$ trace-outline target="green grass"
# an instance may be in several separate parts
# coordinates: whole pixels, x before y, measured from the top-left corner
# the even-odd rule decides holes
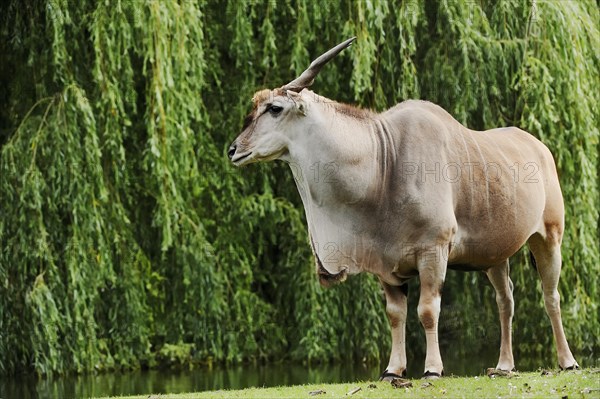
[[[351,397],[358,398],[389,398],[393,397],[410,398],[563,398],[600,398],[600,369],[587,369],[575,371],[559,372],[554,371],[546,376],[539,372],[517,373],[510,377],[502,377],[490,378],[486,376],[472,377],[447,377],[436,380],[413,379],[411,388],[395,388],[388,382],[362,382],[338,384],[320,384],[284,387],[264,388],[252,388],[240,390],[223,390],[193,393],[120,397],[120,399],[159,399],[248,398],[330,398],[350,397],[349,393],[359,387],[361,389]],[[312,396],[310,393],[321,389],[324,393]]]

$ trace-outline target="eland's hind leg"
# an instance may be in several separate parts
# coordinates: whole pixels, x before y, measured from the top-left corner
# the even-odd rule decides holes
[[[560,296],[558,290],[558,285],[560,274],[562,261],[560,247],[562,231],[557,228],[555,229],[551,226],[547,226],[546,237],[543,237],[539,234],[532,236],[529,241],[530,248],[533,254],[542,283],[543,294],[546,311],[550,319],[557,349],[559,366],[563,369],[569,369],[580,368],[573,356],[566,339],[562,323],[560,305]]]
[[[512,349],[511,331],[512,329],[512,320],[514,312],[513,289],[513,285],[509,275],[509,259],[487,270],[487,275],[495,290],[497,306],[498,306],[501,329],[501,341],[499,361],[496,368],[500,370],[511,371],[514,369],[514,361]]]

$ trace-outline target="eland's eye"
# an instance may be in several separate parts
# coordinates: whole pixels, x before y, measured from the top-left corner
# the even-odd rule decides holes
[[[277,116],[283,111],[283,107],[275,105],[270,105],[267,110],[273,116]]]

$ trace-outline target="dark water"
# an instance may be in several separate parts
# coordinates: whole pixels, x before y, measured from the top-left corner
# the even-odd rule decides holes
[[[40,379],[32,377],[3,378],[0,382],[0,399],[59,398],[63,399],[127,395],[145,395],[161,393],[178,393],[225,389],[238,389],[250,387],[268,387],[272,386],[348,382],[374,380],[378,378],[385,364],[381,366],[356,363],[340,363],[311,366],[285,363],[278,363],[267,365],[256,365],[252,364],[225,368],[197,369],[183,371],[167,370],[157,370],[102,374]],[[459,350],[448,348],[442,351],[446,373],[464,376],[482,375],[486,368],[495,366],[497,359],[497,349],[478,354],[458,355]],[[556,368],[555,353],[545,355],[533,357],[516,357],[517,368],[521,371],[536,371],[539,367]],[[409,356],[409,377],[420,377],[423,370],[423,356],[413,357]],[[598,354],[577,355],[578,362],[585,367],[600,367],[600,360]]]

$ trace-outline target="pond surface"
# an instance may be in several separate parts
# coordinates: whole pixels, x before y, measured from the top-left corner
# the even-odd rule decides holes
[[[217,366],[211,370],[197,368],[192,370],[153,370],[41,379],[30,377],[3,378],[0,382],[0,399],[9,399],[58,398],[62,399],[128,395],[140,395],[193,392],[224,389],[238,389],[250,387],[268,387],[272,386],[347,382],[377,380],[387,362],[381,366],[358,363],[337,363],[308,366],[296,364],[280,363],[265,365],[250,364],[225,368]],[[442,353],[447,373],[464,376],[472,376],[484,374],[486,368],[495,366],[497,359],[497,348],[480,354],[458,355],[456,350],[447,347]],[[518,371],[533,371],[541,367],[556,368],[555,353],[516,358]],[[420,377],[423,370],[424,357],[413,357],[409,356],[409,377]],[[597,355],[590,354],[576,356],[580,364],[586,367],[600,366],[600,360]]]

